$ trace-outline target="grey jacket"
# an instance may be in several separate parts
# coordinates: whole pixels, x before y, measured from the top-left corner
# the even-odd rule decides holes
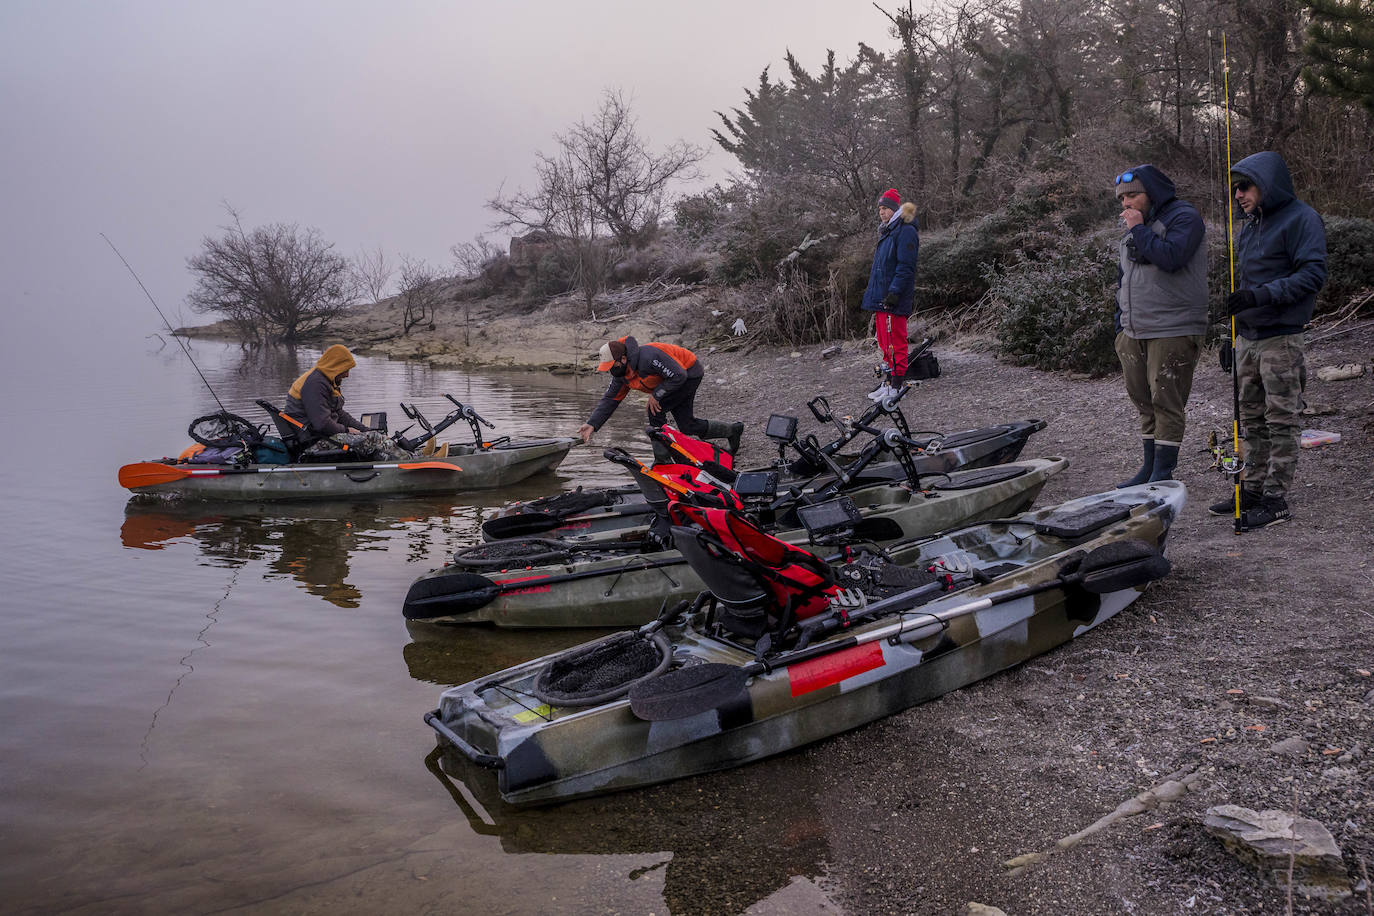
[[[1145,187],[1152,205],[1143,224],[1128,231],[1118,242],[1120,280],[1117,293],[1117,325],[1133,339],[1148,339],[1205,334],[1208,323],[1207,254],[1202,220],[1195,207],[1175,197],[1173,182],[1152,165],[1142,165],[1132,170]]]

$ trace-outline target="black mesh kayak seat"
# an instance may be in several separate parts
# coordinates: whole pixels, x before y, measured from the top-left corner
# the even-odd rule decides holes
[[[729,510],[692,506],[679,502],[669,509],[674,543],[717,601],[716,621],[735,636],[753,639],[789,628],[793,622],[823,613],[839,590],[830,567],[821,558],[768,534],[744,516]]]
[[[1035,523],[1034,528],[1036,532],[1066,539],[1078,539],[1093,533],[1106,526],[1129,518],[1132,507],[1109,502],[1104,504],[1095,505],[1077,512],[1052,515]]]
[[[938,445],[941,449],[959,448],[965,446],[1001,435],[1013,428],[1006,425],[999,425],[954,433],[947,437],[939,440]]]
[[[661,634],[647,636],[632,631],[619,633],[600,641],[576,647],[550,660],[537,674],[531,692],[538,699],[553,706],[575,707],[600,705],[625,695],[635,683],[654,677],[667,670],[672,660],[671,646]]]
[[[1023,467],[1001,466],[952,473],[943,478],[938,478],[931,488],[938,491],[953,491],[979,487],[1012,479],[1026,473],[1028,469]]]
[[[566,543],[554,539],[540,538],[511,538],[461,548],[456,551],[453,559],[454,565],[469,569],[494,570],[564,562],[571,558],[573,552]]]

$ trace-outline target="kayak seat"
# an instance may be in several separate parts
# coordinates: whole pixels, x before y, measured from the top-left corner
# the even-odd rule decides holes
[[[1037,533],[1073,540],[1081,538],[1109,525],[1130,518],[1131,506],[1108,502],[1091,506],[1076,512],[1055,514],[1035,523],[1034,528]]]
[[[628,470],[651,507],[662,517],[666,517],[668,507],[671,502],[685,498],[700,504],[739,509],[743,506],[738,497],[721,482],[717,483],[703,468],[688,464],[656,464],[650,468],[620,448],[606,448],[602,456]]]
[[[781,633],[797,621],[823,613],[839,590],[830,567],[819,557],[770,535],[739,513],[723,509],[699,507],[676,501],[669,509],[673,541],[716,600],[716,622],[733,635],[756,640],[766,633]]]
[[[305,450],[319,438],[310,435],[305,426],[300,421],[285,414],[264,398],[255,401],[272,419],[280,437],[287,450],[288,463],[340,463],[366,461],[353,451],[341,448],[308,452]]]
[[[731,453],[711,443],[688,435],[670,426],[665,425],[661,427],[648,426],[645,432],[651,440],[676,458],[707,471],[715,478],[727,484],[733,484],[736,476]]]
[[[282,441],[286,447],[290,461],[299,461],[304,450],[312,441],[304,425],[297,420],[287,416],[273,404],[265,399],[257,399],[255,403],[270,416]]]

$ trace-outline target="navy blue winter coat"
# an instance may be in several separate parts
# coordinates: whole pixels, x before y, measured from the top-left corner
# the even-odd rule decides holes
[[[1327,279],[1325,230],[1321,218],[1310,206],[1296,198],[1288,168],[1279,154],[1268,151],[1250,155],[1232,166],[1232,174],[1248,177],[1261,191],[1260,205],[1247,218],[1238,238],[1238,288],[1254,290],[1257,306],[1236,315],[1237,334],[1251,341],[1300,332],[1312,318],[1316,295]]]
[[[881,228],[868,285],[861,304],[863,310],[909,316],[913,310],[914,286],[919,250],[919,233],[914,204],[909,201],[901,205],[900,215]],[[897,296],[894,305],[884,305],[884,299],[890,294]]]

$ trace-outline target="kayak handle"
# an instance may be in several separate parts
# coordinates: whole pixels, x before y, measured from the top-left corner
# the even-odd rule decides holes
[[[380,472],[374,471],[373,472],[364,476],[357,476],[353,473],[346,473],[345,476],[351,481],[357,483],[361,483],[369,481],[378,476]]]
[[[424,721],[437,733],[451,744],[469,760],[479,766],[492,769],[504,769],[505,761],[500,757],[483,753],[479,751],[444,724],[440,718],[440,710],[436,709],[423,715]]]

